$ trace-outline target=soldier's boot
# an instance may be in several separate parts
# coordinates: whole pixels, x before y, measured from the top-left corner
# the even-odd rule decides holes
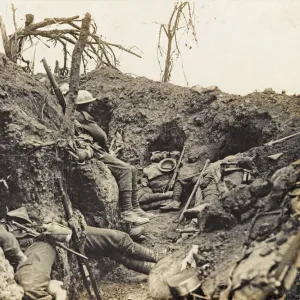
[[[144,218],[151,219],[155,217],[156,216],[155,214],[147,213],[141,209],[139,203],[138,198],[138,194],[137,175],[137,171],[134,167],[132,170],[132,202],[133,210],[139,217]]]
[[[138,198],[139,204],[142,205],[149,204],[162,201],[163,200],[169,200],[172,198],[173,194],[173,192],[171,191],[169,191],[165,193],[146,193],[142,194],[140,198]]]
[[[126,256],[134,259],[139,260],[156,263],[157,262],[162,258],[159,253],[155,252],[152,250],[136,243],[133,243],[132,245],[125,254]]]
[[[151,270],[156,264],[151,262],[141,261],[128,258],[124,257],[119,257],[121,258],[116,259],[116,261],[122,264],[127,268],[134,271],[147,275],[149,275],[149,274]]]
[[[125,222],[129,222],[137,226],[145,224],[149,222],[149,218],[139,217],[141,216],[137,215],[134,211],[125,211],[121,213],[121,217]]]
[[[127,226],[126,231],[132,239],[134,241],[138,243],[144,242],[147,239],[145,235],[143,235],[144,231],[144,228],[141,226],[133,226],[130,222]]]
[[[183,190],[182,184],[180,182],[176,182],[174,186],[172,201],[171,201],[165,205],[162,205],[160,208],[161,211],[164,212],[172,211],[176,211],[180,210],[180,206],[181,204],[180,200]]]
[[[155,217],[157,215],[150,213],[148,213],[144,211],[140,208],[139,202],[137,196],[137,189],[133,189],[132,192],[132,200],[133,212],[135,212],[139,217],[144,218],[151,219]]]
[[[200,213],[208,207],[208,204],[206,203],[202,204],[201,204],[185,211],[184,216],[188,218],[197,218]]]
[[[159,209],[163,202],[164,204],[165,200],[162,200],[162,202],[157,202],[149,204],[145,204],[141,205],[141,207],[144,211],[151,210]]]
[[[145,224],[149,222],[149,220],[150,219],[141,217],[138,215],[133,211],[132,200],[132,192],[133,191],[130,190],[126,191],[120,191],[119,194],[119,200],[121,212],[121,218],[124,222],[128,222],[133,224],[136,225],[141,225]]]
[[[163,212],[176,211],[180,210],[180,202],[173,200],[172,201],[165,203],[167,204],[163,204],[160,206],[160,210]]]

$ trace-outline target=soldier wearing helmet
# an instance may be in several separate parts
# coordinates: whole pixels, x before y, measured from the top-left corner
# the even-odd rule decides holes
[[[85,90],[79,90],[77,99],[76,100],[77,110],[75,114],[77,130],[78,130],[93,137],[93,141],[97,143],[99,152],[101,153],[100,160],[107,165],[118,183],[119,191],[119,201],[121,213],[121,218],[126,222],[128,222],[134,225],[141,225],[149,222],[150,217],[151,219],[155,215],[147,213],[140,208],[137,196],[137,191],[138,187],[137,182],[137,172],[136,168],[110,154],[107,144],[107,136],[103,129],[94,121],[93,117],[89,114],[91,101],[92,102],[96,100],[91,93]],[[67,94],[69,90],[68,84],[63,84],[61,87],[63,94]]]

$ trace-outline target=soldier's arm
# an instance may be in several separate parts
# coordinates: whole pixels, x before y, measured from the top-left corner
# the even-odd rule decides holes
[[[107,147],[107,136],[103,129],[99,126],[97,124],[92,117],[88,113],[84,112],[85,113],[80,112],[76,112],[75,115],[76,120],[80,123],[81,128],[85,129],[93,138],[95,142],[99,143],[99,145],[105,148]]]
[[[0,224],[0,246],[3,250],[5,255],[7,258],[17,262],[17,263],[21,263],[25,261],[27,258],[21,249],[19,244],[15,236],[11,233],[7,231],[5,226],[4,224]]]

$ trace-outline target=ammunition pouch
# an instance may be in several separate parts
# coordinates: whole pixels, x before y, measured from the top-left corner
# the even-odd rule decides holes
[[[230,164],[222,164],[221,167],[221,172],[222,178],[223,180],[225,176],[234,172],[243,172],[243,176],[242,183],[246,183],[246,184],[250,182],[253,177],[253,172],[250,170],[241,168],[236,165]]]

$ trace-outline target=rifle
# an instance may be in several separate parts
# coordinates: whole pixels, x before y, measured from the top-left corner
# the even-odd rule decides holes
[[[57,99],[63,110],[64,115],[65,114],[66,108],[66,102],[62,93],[47,63],[45,58],[43,58],[42,61],[44,67],[50,82],[55,94]]]
[[[163,192],[165,193],[174,189],[174,187],[176,180],[177,179],[180,167],[184,154],[186,147],[187,146],[184,146],[181,153],[180,157],[178,161],[172,177],[168,184],[167,185],[164,189]]]
[[[185,211],[186,211],[190,204],[190,203],[194,196],[203,177],[203,175],[210,161],[211,160],[207,159],[205,164],[202,170],[200,175],[199,176],[196,183],[188,200],[183,210],[182,211],[178,220],[177,227],[177,229],[184,216]]]
[[[25,231],[34,237],[38,237],[47,236],[47,233],[39,233],[33,229],[27,227],[13,220],[9,222],[20,229],[21,229]],[[88,259],[86,256],[79,253],[69,248],[62,243],[55,240],[56,239],[51,239],[51,243],[52,241],[55,245],[56,246],[63,248],[63,249],[80,257],[87,260]]]
[[[83,261],[80,257],[77,257],[80,270],[81,273],[84,281],[85,286],[88,292],[91,299],[102,300],[102,298],[98,289],[96,281],[90,265],[88,259],[87,261]],[[68,196],[64,190],[61,178],[58,179],[58,180],[60,191],[61,191],[63,204],[68,221],[72,218],[73,214],[72,204]],[[76,227],[71,225],[72,231],[73,229],[73,233],[72,237],[74,241],[76,246],[76,250],[82,254],[83,255],[85,255],[84,250],[79,248],[78,243],[79,239],[78,232]]]

